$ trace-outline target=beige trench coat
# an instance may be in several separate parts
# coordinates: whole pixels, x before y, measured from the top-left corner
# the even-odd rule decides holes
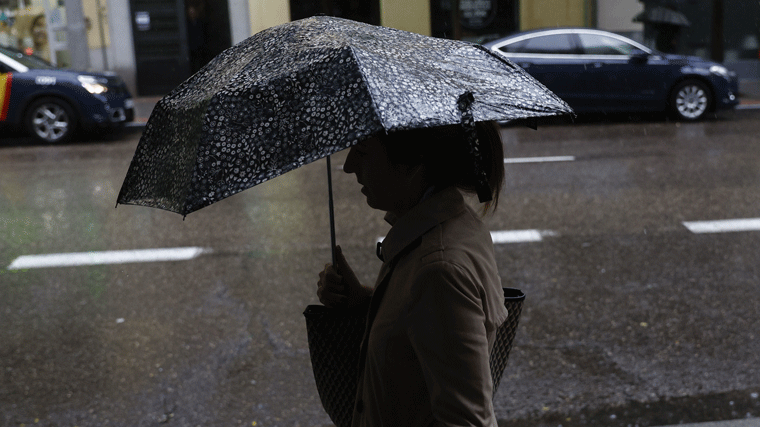
[[[383,263],[370,307],[370,328],[363,345],[363,357],[352,426],[496,426],[492,403],[492,384],[489,366],[489,354],[494,342],[496,329],[507,317],[490,234],[474,211],[467,205],[458,190],[452,187],[441,191],[424,200],[401,218],[392,222],[392,227],[382,244]]]

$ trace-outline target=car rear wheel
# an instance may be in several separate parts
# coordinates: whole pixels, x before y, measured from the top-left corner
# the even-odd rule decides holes
[[[27,130],[33,137],[42,142],[49,143],[62,143],[70,140],[75,129],[76,123],[76,118],[71,106],[61,99],[49,97],[40,99],[32,103],[27,110],[25,121]]]
[[[697,80],[687,80],[677,85],[672,92],[670,105],[672,112],[678,119],[690,121],[694,121],[702,119],[712,106],[712,94],[705,84]]]

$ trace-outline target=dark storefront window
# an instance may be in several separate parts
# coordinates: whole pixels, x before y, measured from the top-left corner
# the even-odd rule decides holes
[[[486,42],[506,35],[518,30],[518,0],[430,0],[432,36],[436,37],[465,40],[480,43]]]
[[[714,9],[715,5],[713,1],[648,1],[647,6],[665,4],[677,10],[687,18],[691,25],[680,28],[675,41],[677,45],[677,53],[692,55],[723,61],[759,60],[760,50],[760,2],[752,1],[722,1],[722,22],[717,21]],[[717,42],[717,53],[714,46]],[[715,31],[716,24],[720,27]]]
[[[380,25],[379,6],[379,0],[290,0],[291,20],[296,20],[318,15],[324,15],[344,18],[376,25]]]

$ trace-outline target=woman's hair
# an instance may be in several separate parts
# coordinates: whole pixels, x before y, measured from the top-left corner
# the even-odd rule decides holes
[[[455,186],[463,191],[476,193],[479,181],[474,166],[475,159],[468,144],[464,129],[460,124],[400,131],[380,136],[391,162],[409,166],[423,165],[426,172],[425,178],[430,184],[440,188]],[[504,181],[504,154],[498,126],[495,122],[476,122],[476,130],[479,144],[480,158],[480,167],[485,173],[492,200],[484,205],[483,214],[496,208]]]

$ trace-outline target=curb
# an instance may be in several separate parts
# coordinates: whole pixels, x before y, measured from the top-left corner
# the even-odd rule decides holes
[[[658,426],[661,427],[760,427],[760,418],[744,418],[746,419],[741,419],[725,421],[708,422],[689,424],[680,424],[676,426]]]
[[[135,117],[134,121],[126,124],[126,128],[144,128],[155,105],[161,98],[159,97],[134,97],[135,109]],[[754,98],[743,98],[740,103],[740,104],[735,107],[735,110],[749,110],[760,109],[760,99]]]

